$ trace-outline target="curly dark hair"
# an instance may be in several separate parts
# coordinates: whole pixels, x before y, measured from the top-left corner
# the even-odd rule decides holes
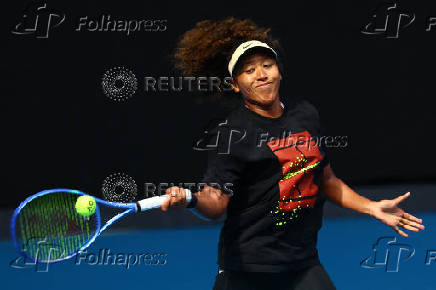
[[[230,77],[227,66],[233,52],[241,43],[251,40],[258,40],[266,43],[276,50],[280,56],[282,49],[278,40],[272,37],[269,28],[258,27],[251,19],[238,19],[231,17],[220,21],[210,20],[206,20],[196,23],[195,27],[187,31],[180,37],[173,55],[174,63],[174,67],[186,76],[203,77],[217,77],[222,80],[226,77]],[[215,97],[221,97],[223,95],[223,89],[218,92],[214,92]],[[279,58],[278,60],[279,70],[283,74],[283,67]]]

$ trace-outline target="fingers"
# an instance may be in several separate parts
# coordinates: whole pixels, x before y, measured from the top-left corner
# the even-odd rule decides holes
[[[413,221],[417,223],[422,224],[422,219],[417,218],[414,216],[408,213],[404,213],[403,216],[406,219]]]
[[[423,230],[425,229],[424,225],[421,224],[422,220],[415,217],[407,213],[404,213],[398,220],[398,225],[393,226],[393,228],[396,232],[402,236],[407,238],[409,236],[401,230],[400,231],[399,226],[407,230],[418,232],[419,230]]]
[[[169,207],[181,208],[186,207],[186,194],[184,189],[182,188],[177,187],[173,186],[174,187],[171,187],[166,190],[166,194],[168,195],[168,198],[161,206],[162,211],[167,211]]]
[[[411,225],[408,224],[407,221],[400,220],[398,224],[398,226],[399,226],[407,230],[409,230],[413,231],[418,232],[419,230]]]
[[[394,226],[393,228],[396,232],[402,236],[407,238],[409,236],[397,227],[399,226]]]
[[[410,192],[408,192],[396,198],[395,199],[396,204],[400,203],[410,196]]]
[[[425,228],[425,226],[420,223],[413,221],[409,219],[404,218],[400,218],[399,223],[399,225],[404,227],[406,229],[418,232],[420,230],[418,229],[424,230]],[[402,215],[405,216],[405,215],[406,214]],[[421,221],[422,223],[422,220]]]
[[[162,211],[167,211],[170,205],[170,202],[171,198],[169,197],[162,203],[161,208]]]

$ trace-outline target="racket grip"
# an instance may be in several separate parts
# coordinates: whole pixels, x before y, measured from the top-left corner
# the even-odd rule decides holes
[[[161,206],[162,204],[168,197],[167,195],[163,195],[161,196],[157,196],[141,200],[136,203],[137,208],[137,212],[144,211],[154,208],[157,208]]]
[[[141,200],[136,203],[137,211],[136,209],[137,212],[149,210],[149,209],[156,208],[160,207],[164,201],[168,198],[168,195],[164,195],[160,196],[157,196]],[[186,194],[186,201],[189,205],[192,199],[192,192],[188,189],[184,189]]]

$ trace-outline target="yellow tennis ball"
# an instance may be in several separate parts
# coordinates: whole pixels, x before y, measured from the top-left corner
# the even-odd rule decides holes
[[[94,214],[96,209],[96,203],[95,199],[91,196],[87,195],[83,195],[78,197],[75,205],[76,212],[81,215],[86,217],[90,216]]]

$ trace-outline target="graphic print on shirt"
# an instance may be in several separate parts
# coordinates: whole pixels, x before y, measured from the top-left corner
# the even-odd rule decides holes
[[[271,213],[274,219],[276,226],[282,226],[294,218],[298,217],[298,212],[305,208],[313,208],[318,195],[318,186],[313,182],[314,176],[314,169],[319,165],[323,158],[315,140],[307,130],[302,132],[296,133],[284,138],[268,142],[267,144],[272,151],[277,157],[282,167],[283,177],[279,182],[280,198]]]

